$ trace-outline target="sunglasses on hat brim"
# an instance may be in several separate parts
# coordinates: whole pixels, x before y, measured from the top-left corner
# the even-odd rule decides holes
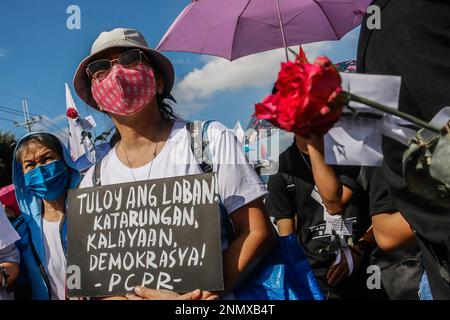
[[[132,49],[124,52],[116,59],[111,60],[107,59],[100,59],[92,62],[87,65],[86,72],[90,80],[100,78],[110,70],[115,62],[126,68],[131,68],[136,67],[142,63],[142,56],[150,65],[150,62],[146,55],[139,49]]]

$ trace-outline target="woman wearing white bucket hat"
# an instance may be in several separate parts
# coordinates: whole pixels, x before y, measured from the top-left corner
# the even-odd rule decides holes
[[[120,140],[100,164],[88,171],[79,188],[179,176],[183,176],[202,173],[202,169],[191,149],[191,135],[187,127],[187,123],[177,118],[166,99],[174,100],[170,94],[174,81],[174,69],[169,60],[160,53],[149,48],[144,38],[138,31],[129,29],[116,29],[102,33],[94,43],[90,54],[79,66],[74,79],[76,93],[90,106],[108,114],[112,119],[120,135]],[[202,292],[203,299],[217,295],[229,297],[233,290],[254,268],[270,249],[275,240],[270,221],[265,213],[262,198],[268,193],[257,175],[248,163],[234,134],[219,122],[211,122],[206,131],[213,170],[217,176],[219,195],[236,232],[234,241],[230,242],[222,237],[225,291],[216,293]],[[149,298],[175,299],[176,294],[162,291],[152,291]]]

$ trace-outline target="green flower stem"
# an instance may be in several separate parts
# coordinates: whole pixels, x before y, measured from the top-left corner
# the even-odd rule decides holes
[[[440,129],[424,121],[412,116],[408,114],[388,107],[376,102],[347,92],[343,92],[344,96],[347,101],[353,101],[361,103],[381,111],[397,116],[410,122],[434,132],[441,133]]]
[[[300,54],[296,52],[295,51],[288,47],[288,49],[287,47],[288,51],[296,57]]]

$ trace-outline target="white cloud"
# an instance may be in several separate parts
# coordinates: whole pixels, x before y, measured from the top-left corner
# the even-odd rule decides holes
[[[252,89],[265,88],[275,82],[280,67],[280,63],[285,61],[285,56],[284,49],[278,49],[248,56],[231,62],[221,58],[205,56],[206,64],[200,69],[196,68],[185,76],[184,78],[178,81],[173,92],[177,98],[183,105],[184,113],[189,114],[200,110],[208,105],[205,100],[214,96],[214,94],[222,92],[231,92],[246,89]],[[303,46],[308,58],[312,60],[331,45],[323,42]],[[298,47],[293,47],[293,51],[298,51]],[[289,58],[293,58],[292,53]]]
[[[65,113],[63,114],[58,115],[53,118],[50,118],[46,116],[44,117],[51,122],[56,124],[63,121],[67,121],[67,117]]]
[[[254,90],[271,88],[277,76],[280,66],[280,62],[285,62],[285,56],[284,49],[278,49],[248,56],[231,62],[222,58],[213,57],[206,55],[200,55],[198,61],[205,63],[201,68],[195,68],[181,79],[178,79],[174,89],[174,94],[178,101],[179,105],[183,105],[183,113],[190,114],[207,107],[216,94],[221,93],[236,92],[243,89],[252,89]],[[356,57],[356,49],[359,36],[359,28],[356,28],[339,41],[320,42],[308,44],[302,46],[309,60],[312,61],[319,55],[327,55],[338,62],[344,59],[350,59]],[[296,53],[298,50],[298,46],[292,48]],[[292,53],[289,58],[293,58]]]
[[[61,114],[51,118],[44,115],[42,121],[37,123],[33,127],[33,131],[38,131],[51,133],[55,135],[64,143],[66,143],[68,138],[68,133],[67,122],[64,122],[67,118],[65,114]]]
[[[187,117],[191,114],[206,108],[208,107],[208,104],[206,103],[197,102],[193,101],[195,102],[182,102],[182,106],[183,106],[182,110],[178,109],[176,109],[176,111],[182,118],[186,118]],[[183,99],[180,100],[183,101]]]
[[[0,59],[5,59],[8,55],[8,51],[6,49],[0,48]]]
[[[177,65],[186,65],[186,64],[190,65],[194,63],[195,62],[191,59],[187,58],[176,58],[171,60],[172,64]]]

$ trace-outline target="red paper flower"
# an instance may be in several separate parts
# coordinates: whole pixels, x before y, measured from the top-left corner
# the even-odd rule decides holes
[[[78,114],[77,110],[73,108],[68,108],[66,112],[67,117],[71,119],[77,119],[79,115]]]
[[[268,96],[260,103],[256,104],[255,109],[255,116],[261,119],[266,120],[278,127],[284,130],[294,132],[300,135],[306,135],[311,132],[322,135],[326,133],[339,118],[342,110],[343,102],[340,98],[341,88],[341,79],[338,72],[334,67],[329,59],[325,57],[320,57],[312,64],[302,62],[299,56],[295,62],[290,62],[282,63],[278,78],[275,84],[276,93]]]

